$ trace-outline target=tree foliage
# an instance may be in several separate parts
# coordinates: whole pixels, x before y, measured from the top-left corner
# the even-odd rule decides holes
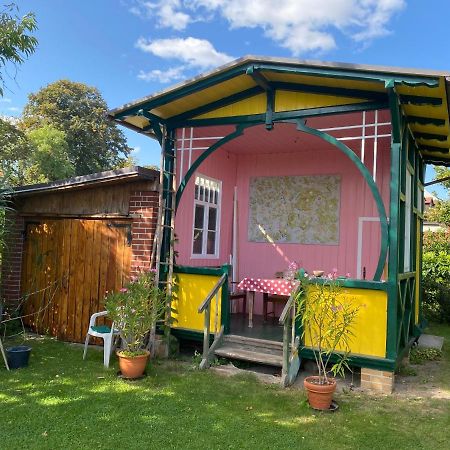
[[[51,181],[70,177],[74,175],[75,169],[69,158],[68,149],[68,145],[65,138],[65,133],[57,129],[50,125],[44,125],[43,127],[32,130],[28,133],[28,138],[33,146],[33,150],[30,156],[30,165],[27,169],[26,179],[34,183]]]
[[[16,186],[26,183],[26,171],[29,164],[30,156],[32,152],[32,145],[24,132],[17,128],[14,124],[0,118],[0,175],[9,185]]]
[[[131,151],[122,132],[106,117],[107,107],[106,103],[97,89],[84,84],[65,80],[59,80],[43,88],[35,94],[29,95],[29,100],[24,110],[24,126],[29,129],[41,128],[46,123],[65,133],[69,158],[75,169],[75,175],[81,175],[111,169],[119,166]]]
[[[425,219],[429,221],[447,225],[450,226],[450,201],[446,200],[442,200],[437,202],[435,206],[428,208],[425,214]]]
[[[37,40],[32,34],[37,28],[35,17],[33,13],[29,13],[22,17],[18,17],[18,7],[13,3],[1,7],[0,12],[0,96],[2,96],[5,87],[4,74],[6,68],[8,64],[12,64],[16,68],[20,65],[35,51],[37,44]]]
[[[441,179],[446,177],[450,177],[450,168],[445,167],[441,166],[437,166],[433,169],[435,170],[435,175],[436,179]],[[448,190],[450,190],[450,179],[439,183],[441,184]]]

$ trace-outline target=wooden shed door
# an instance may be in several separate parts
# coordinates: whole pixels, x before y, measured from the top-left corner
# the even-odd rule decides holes
[[[118,290],[128,281],[131,259],[131,222],[124,221],[61,219],[27,223],[22,274],[22,295],[24,299],[24,311],[27,316],[25,322],[41,333],[48,333],[61,339],[76,342],[83,342],[92,313],[104,310],[104,298],[106,291]]]

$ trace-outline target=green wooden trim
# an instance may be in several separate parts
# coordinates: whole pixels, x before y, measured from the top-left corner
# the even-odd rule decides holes
[[[282,112],[273,112],[273,122],[281,121],[318,116],[330,115],[343,113],[386,109],[388,105],[387,102],[371,102],[367,102],[317,108],[302,109]],[[194,119],[178,122],[172,125],[179,127],[196,127],[216,125],[256,124],[261,123],[265,123],[266,114],[257,114],[253,115],[249,115],[222,117],[205,119]]]
[[[221,294],[221,323],[224,327],[224,334],[228,334],[230,331],[230,315],[229,292],[229,281],[227,277],[227,281],[223,284]],[[227,274],[228,277],[232,269],[230,265],[227,264],[222,266],[222,272]]]
[[[432,146],[426,145],[427,146],[420,145],[420,151],[436,152],[437,153],[449,154],[449,150],[448,148]]]
[[[174,265],[174,273],[185,274],[205,275],[214,276],[219,276],[223,275],[224,271],[223,270],[223,266],[213,267],[196,267],[192,266]]]
[[[441,158],[439,159],[434,157],[428,156],[424,156],[424,163],[431,164],[441,165],[446,167],[450,167],[450,155],[449,153],[449,158]]]
[[[182,195],[190,179],[198,168],[203,162],[209,156],[215,151],[223,145],[237,137],[241,135],[247,127],[252,125],[241,125],[236,126],[235,131],[229,134],[221,139],[215,143],[201,154],[194,162],[186,173],[177,190],[176,197],[176,203],[175,208],[177,210],[182,197]]]
[[[356,166],[364,178],[370,189],[374,198],[377,208],[380,220],[381,230],[381,245],[378,263],[375,275],[373,281],[380,281],[386,259],[388,247],[388,226],[386,213],[382,199],[377,186],[368,170],[354,152],[342,142],[336,138],[322,131],[308,127],[303,120],[297,120],[297,130],[316,136],[333,145],[346,155]]]
[[[264,76],[264,75],[257,71],[253,71],[253,66],[249,66],[251,67],[247,68],[246,73],[248,75],[253,79],[255,83],[261,87],[264,91],[271,91],[273,90],[269,82]]]
[[[177,124],[189,118],[195,117],[199,115],[207,113],[219,108],[233,104],[237,102],[254,96],[263,93],[264,91],[260,86],[256,86],[220,99],[216,101],[207,104],[190,110],[172,117],[168,120],[168,124],[172,126],[172,124]]]
[[[273,128],[273,117],[275,105],[275,92],[271,90],[266,92],[267,100],[266,111],[265,126],[267,130],[272,130]]]
[[[410,115],[406,117],[406,119],[409,124],[429,125],[440,126],[445,126],[446,122],[446,119],[430,118],[427,117],[413,116]]]
[[[400,186],[400,179],[401,143],[393,141],[391,145],[391,169],[390,192],[390,211],[389,234],[389,247],[390,249],[388,263],[388,281],[389,285],[388,294],[387,335],[386,350],[387,357],[391,359],[396,359],[397,348],[396,344],[397,340],[397,294],[398,260],[398,242],[399,208]],[[393,130],[399,127],[398,115],[391,114]],[[399,133],[393,133],[393,136],[399,137]]]
[[[394,359],[355,355],[350,354],[349,359],[349,365],[352,366],[368,368],[379,370],[394,371],[396,367],[396,362]],[[309,348],[303,348],[299,351],[302,358],[314,360],[313,350]],[[332,354],[330,360],[331,362],[335,362],[339,359],[339,354]]]
[[[446,142],[448,137],[447,134],[426,133],[424,133],[426,132],[414,132],[414,137],[417,139],[432,140],[436,140],[442,142]]]
[[[398,274],[398,280],[404,280],[408,279],[413,278],[416,276],[416,272],[414,271],[409,271],[411,272],[406,272]]]
[[[353,288],[373,290],[377,290],[386,291],[388,290],[388,286],[386,282],[382,281],[359,280],[355,279],[338,279],[339,286],[347,288]],[[327,282],[327,278],[318,277],[320,278],[313,278],[313,282],[319,284],[323,284]]]
[[[387,102],[387,94],[383,92],[370,91],[357,89],[351,89],[338,87],[320,86],[311,85],[299,83],[279,82],[272,82],[271,84],[275,89],[279,90],[295,92],[301,92],[334,96],[365,99],[370,100],[383,102]]]
[[[397,97],[399,97],[400,103],[404,105],[407,104],[418,106],[442,106],[442,99],[437,97],[433,97],[421,96],[409,95],[401,94]]]
[[[253,70],[268,71],[280,73],[303,74],[310,76],[359,80],[364,80],[385,83],[391,81],[396,84],[406,84],[416,86],[439,87],[439,78],[435,77],[422,77],[403,75],[386,74],[382,72],[365,72],[353,71],[346,69],[319,68],[313,67],[299,67],[265,63],[267,64],[253,64]]]
[[[171,334],[180,339],[184,339],[194,341],[203,342],[204,337],[203,335],[203,331],[196,331],[188,329],[176,327],[171,327]]]

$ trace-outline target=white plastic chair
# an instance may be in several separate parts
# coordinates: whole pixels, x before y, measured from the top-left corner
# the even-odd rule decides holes
[[[110,357],[113,346],[115,339],[119,334],[117,330],[114,330],[114,322],[111,327],[103,325],[104,326],[95,326],[96,318],[108,315],[106,310],[101,312],[93,314],[90,319],[89,326],[86,336],[84,348],[83,359],[85,359],[89,342],[90,336],[97,337],[103,339],[104,343],[104,365],[107,369],[109,366]]]

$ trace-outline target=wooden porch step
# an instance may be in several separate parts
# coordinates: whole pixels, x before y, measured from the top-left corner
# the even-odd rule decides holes
[[[282,367],[283,356],[282,343],[274,341],[263,340],[233,335],[228,335],[223,338],[222,344],[215,350],[215,354],[221,357],[246,361],[273,366],[278,367]]]

